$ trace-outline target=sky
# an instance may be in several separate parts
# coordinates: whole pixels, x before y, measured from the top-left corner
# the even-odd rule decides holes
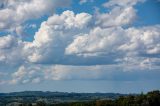
[[[160,0],[1,0],[0,3],[0,92],[36,91],[49,91],[72,92],[103,92],[126,93],[137,93],[160,89],[160,11]]]

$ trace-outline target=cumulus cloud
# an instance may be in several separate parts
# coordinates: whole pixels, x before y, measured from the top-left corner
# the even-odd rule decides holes
[[[71,1],[69,0],[26,0],[2,0],[0,4],[1,7],[0,12],[0,16],[4,16],[2,17],[0,17],[0,30],[8,29],[13,28],[11,29],[15,28],[23,23],[28,20],[32,19],[39,18],[44,15],[53,14],[55,8],[60,7],[64,7],[69,5]]]
[[[40,28],[38,32],[35,34],[34,41],[30,43],[27,43],[24,48],[24,51],[29,54],[27,58],[30,62],[50,61],[57,62],[61,61],[61,60],[64,56],[64,50],[66,46],[67,45],[71,42],[75,35],[79,34],[79,33],[87,31],[88,27],[87,28],[89,21],[90,23],[91,19],[92,16],[86,13],[75,14],[71,11],[65,11],[60,15],[54,15],[50,17],[49,18],[48,20],[42,23]],[[51,55],[52,57],[52,58],[50,57]]]
[[[14,72],[12,75],[14,79],[10,81],[12,82],[9,83],[14,84],[15,84],[19,82],[20,80],[21,82],[21,80],[27,73],[25,70],[24,66],[22,66],[17,70],[19,71]]]
[[[134,28],[124,29],[120,27],[110,28],[106,28],[104,29],[100,28],[96,28],[93,30],[88,34],[83,34],[77,37],[66,49],[66,54],[86,55],[108,55],[111,53],[116,53],[116,55],[123,53],[125,56],[129,54],[132,55],[136,54],[141,55],[157,54],[158,55],[160,53],[159,48],[160,43],[159,42],[160,36],[160,32],[158,29],[160,28],[159,24],[155,26],[139,28]]]
[[[160,48],[159,50],[160,42],[159,44],[160,36],[160,31],[158,30],[160,27],[159,25],[155,25],[155,26],[144,27],[140,28],[130,28],[126,30],[128,38],[129,36],[130,38],[129,42],[127,42],[119,47],[119,49],[124,50],[128,52],[129,51],[137,53],[135,54],[144,55],[159,55],[160,53]]]
[[[6,36],[0,37],[0,49],[4,49],[12,47],[12,44],[13,46],[15,42],[15,38],[10,35]]]
[[[85,55],[97,56],[100,55],[109,55],[110,53],[117,52],[116,50],[117,46],[118,46],[124,43],[127,38],[125,36],[125,31],[121,28],[119,27],[102,29],[99,27],[97,27],[89,32],[89,34],[83,34],[79,36],[77,36],[74,40],[66,49],[66,54],[70,54]]]
[[[43,74],[40,70],[41,67],[36,66],[32,67],[34,66],[25,66],[23,65],[19,67],[17,71],[11,74],[12,78],[11,80],[8,80],[8,83],[11,84],[19,84],[34,83],[39,83],[43,78],[44,77],[40,74]]]
[[[46,66],[39,65],[25,66],[21,66],[17,71],[12,74],[12,79],[8,81],[10,85],[11,84],[18,84],[35,83],[39,83],[45,80],[51,80],[55,81],[56,80],[98,80],[117,81],[127,81],[146,80],[151,79],[155,80],[159,79],[159,75],[160,71],[158,70],[159,68],[150,69],[149,66],[146,65],[146,67],[142,66],[138,63],[137,63],[135,64],[134,64],[126,66],[126,64],[110,65],[104,65],[86,66],[82,66],[62,65],[50,65],[46,67]]]
[[[120,8],[122,7],[117,7],[113,8],[109,13],[98,13],[96,16],[97,20],[95,24],[99,26],[106,27],[122,26],[132,24],[136,17],[136,10],[132,7]]]
[[[0,38],[1,44],[0,43],[1,53],[0,57],[1,63],[14,63],[18,62],[22,64],[29,63],[52,64],[85,65],[108,64],[115,64],[121,60],[125,57],[147,57],[151,58],[152,57],[158,57],[160,52],[159,47],[160,32],[159,31],[160,26],[159,25],[144,27],[137,28],[133,27],[125,28],[118,26],[108,28],[93,26],[91,27],[90,25],[93,21],[93,16],[87,13],[83,13],[77,14],[71,11],[65,11],[59,15],[56,14],[48,18],[48,20],[43,22],[40,28],[36,34],[35,34],[33,42],[28,42],[19,40],[12,36],[5,36]]]
[[[100,75],[98,74],[103,74],[99,71],[95,69],[97,68],[92,67],[78,66],[70,66],[58,65],[54,65],[56,66],[51,66],[50,68],[46,70],[45,75],[45,79],[56,80],[71,80],[75,79],[73,80],[77,79],[75,80],[80,79],[96,79],[100,78]]]
[[[105,6],[103,7],[110,9],[110,11],[105,13],[99,13],[97,10],[96,15],[96,22],[95,24],[99,25],[97,26],[105,27],[109,27],[124,26],[132,24],[135,20],[137,16],[136,12],[138,11],[134,8],[134,4],[135,5],[140,2],[144,2],[146,0],[110,0],[102,5]]]
[[[93,15],[86,13],[75,13],[69,10],[65,11],[60,14],[54,14],[45,21],[41,23],[41,25],[37,32],[35,33],[33,41],[24,41],[11,34],[0,37],[0,66],[7,67],[11,65],[18,67],[17,71],[12,74],[12,79],[8,82],[11,84],[15,84],[38,83],[44,80],[70,80],[74,79],[76,80],[83,79],[87,80],[89,79],[122,80],[145,79],[149,76],[151,79],[154,76],[159,74],[160,57],[160,25],[156,25],[139,27],[132,27],[130,26],[137,16],[135,6],[138,2],[143,2],[145,0],[111,0],[103,5],[111,10],[103,14],[99,12]],[[43,0],[7,0],[9,1],[4,0],[0,2],[0,15],[5,17],[0,17],[0,30],[14,26],[14,30],[16,31],[17,35],[21,35],[24,27],[20,25],[28,20],[38,18],[47,14],[52,14],[57,6],[67,6],[70,0],[67,3],[62,0],[47,1]],[[37,25],[29,25],[27,26],[35,28]],[[0,83],[5,83],[6,81],[1,80]],[[133,79],[132,75],[138,76]],[[135,73],[140,73],[139,76]],[[147,69],[147,72],[143,71]]]
[[[9,35],[5,35],[7,36],[0,37],[0,66],[4,66],[3,65],[5,66],[16,65],[21,63],[23,59],[22,52],[23,42],[20,40],[19,40],[13,36]]]

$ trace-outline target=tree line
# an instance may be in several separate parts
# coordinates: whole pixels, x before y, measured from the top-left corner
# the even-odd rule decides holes
[[[153,91],[146,93],[148,94],[144,94],[142,93],[138,95],[134,95],[122,96],[114,100],[108,100],[110,99],[102,100],[97,100],[81,102],[70,102],[64,103],[52,104],[48,104],[43,101],[38,101],[35,106],[160,106],[160,91],[158,90],[154,91]],[[20,106],[34,106],[31,104],[20,104]]]

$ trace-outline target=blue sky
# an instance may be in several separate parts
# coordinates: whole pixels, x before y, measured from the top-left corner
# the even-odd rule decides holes
[[[9,92],[31,90],[53,91],[72,92],[108,92],[131,93],[135,93],[146,92],[151,90],[160,89],[160,43],[160,1],[158,0],[52,0],[54,1],[46,0],[21,0],[23,1],[15,0],[2,0],[0,3],[0,77],[0,92]]]

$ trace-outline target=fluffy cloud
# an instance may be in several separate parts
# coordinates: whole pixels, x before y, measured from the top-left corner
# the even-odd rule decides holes
[[[41,24],[41,25],[37,32],[35,33],[33,41],[24,41],[12,35],[0,36],[0,71],[2,66],[5,68],[14,65],[18,70],[12,74],[12,80],[8,81],[10,84],[38,83],[44,80],[77,80],[82,79],[89,80],[87,79],[124,80],[132,80],[152,78],[159,76],[160,54],[160,42],[159,44],[160,36],[160,25],[156,25],[140,27],[131,27],[130,25],[136,18],[136,9],[133,7],[139,2],[141,2],[145,0],[111,0],[103,5],[112,11],[105,13],[101,13],[99,12],[94,15],[86,13],[75,13],[69,10],[65,11],[60,14],[54,14]],[[22,34],[24,27],[20,25],[28,20],[38,18],[44,15],[52,13],[57,6],[67,6],[70,0],[67,3],[62,0],[47,1],[41,0],[7,0],[9,1],[4,0],[0,2],[0,15],[5,17],[0,17],[0,30],[7,28],[13,27],[18,35]],[[3,84],[7,82],[1,79],[0,83]],[[34,25],[29,27],[35,27]]]
[[[13,81],[12,79],[10,83],[12,84],[15,84],[19,82],[27,73],[25,70],[24,66],[20,67],[18,71],[15,72],[11,75],[14,77]]]
[[[52,80],[71,80],[75,79],[73,80],[77,79],[75,80],[80,79],[97,79],[101,77],[100,73],[101,74],[103,74],[99,71],[95,69],[97,68],[85,66],[70,66],[58,65],[54,65],[56,66],[51,66],[50,68],[46,70],[44,76],[45,74],[45,79]]]
[[[100,28],[96,28],[89,33],[90,34],[83,34],[77,37],[66,49],[66,54],[71,54],[93,56],[91,55],[97,56],[101,55],[106,56],[112,54],[116,54],[116,56],[119,55],[119,57],[127,56],[131,56],[140,55],[138,56],[152,55],[156,54],[158,55],[160,54],[159,47],[160,43],[159,42],[160,36],[160,32],[158,29],[160,28],[159,24],[155,26],[146,27],[140,28],[132,28],[124,29],[120,27],[110,28],[106,28],[104,29]]]
[[[160,27],[159,25],[144,27],[137,28],[133,27],[128,28],[118,27],[102,28],[104,27],[91,27],[90,25],[93,21],[92,15],[85,13],[75,14],[71,11],[65,11],[60,15],[54,15],[48,18],[48,20],[43,22],[40,28],[36,34],[35,34],[33,42],[22,42],[21,40],[17,39],[11,35],[2,37],[0,39],[1,45],[0,43],[1,54],[0,59],[0,63],[11,64],[11,63],[16,64],[20,63],[23,64],[29,63],[52,64],[85,65],[108,64],[116,64],[124,59],[124,57],[147,57],[141,60],[141,62],[148,58],[158,58],[160,52],[159,47],[160,31],[158,30]]]
[[[159,47],[160,43],[159,44],[160,36],[159,25],[154,25],[156,26],[152,26],[137,28],[132,27],[130,28],[124,29],[120,27],[106,28],[99,28],[99,27],[92,30],[87,34],[80,34],[82,35],[76,37],[74,40],[65,50],[66,55],[73,55],[82,56],[86,58],[86,59],[98,57],[99,58],[95,58],[99,61],[101,61],[100,56],[109,61],[102,61],[107,64],[112,64],[123,63],[127,65],[137,65],[137,63],[140,63],[142,67],[146,67],[146,65],[151,65],[150,68],[158,68],[156,67],[160,64],[159,57],[160,51]]]
[[[117,7],[113,8],[109,13],[98,13],[96,17],[97,18],[96,25],[104,27],[108,27],[121,26],[127,25],[133,23],[134,19],[135,21],[136,15],[136,10],[132,7],[120,8],[122,7]]]
[[[142,68],[141,66],[131,65],[133,66],[128,66],[128,70],[126,72],[124,68],[126,68],[121,64],[118,65],[104,65],[86,66],[68,66],[58,65],[52,66],[47,70],[45,72],[45,77],[46,79],[55,80],[113,80],[121,80],[125,81],[132,80],[132,81],[141,79],[146,80],[147,80],[149,76],[149,78],[154,79],[154,78],[159,79],[158,74],[157,76],[153,75],[156,73],[160,73],[158,70],[153,72],[148,70],[148,67]],[[144,71],[146,69],[149,71]],[[137,70],[138,69],[140,70]],[[139,74],[136,74],[137,73]],[[135,77],[136,76],[138,77]]]
[[[39,65],[25,66],[21,66],[17,71],[12,74],[12,79],[7,82],[10,84],[19,84],[34,83],[38,83],[45,80],[88,80],[98,80],[117,81],[127,81],[146,80],[151,79],[155,80],[159,79],[159,75],[160,71],[158,70],[159,66],[157,69],[150,69],[150,67],[146,65],[146,67],[141,66],[139,63],[135,63],[137,64],[134,64],[126,66],[126,64],[110,65],[101,65],[89,66],[85,66],[59,65],[48,65],[47,67],[45,66]]]
[[[70,4],[70,0],[26,0],[4,0],[0,2],[1,9],[0,10],[0,16],[4,16],[2,17],[0,17],[0,30],[9,29],[10,27],[14,28],[22,23],[23,23],[28,20],[38,18],[44,15],[51,14],[52,14],[55,9],[55,8],[60,7],[68,6]]]
[[[137,16],[136,12],[138,11],[134,8],[134,4],[135,5],[139,2],[143,2],[146,0],[110,0],[102,5],[106,8],[111,9],[109,12],[105,13],[101,13],[97,12],[96,15],[96,22],[95,24],[102,27],[107,27],[124,26],[129,25],[133,23]]]
[[[131,25],[133,23],[137,16],[136,12],[138,11],[133,7],[138,3],[140,2],[144,2],[146,0],[133,0],[135,1],[131,0],[110,0],[102,5],[105,6],[103,7],[110,9],[110,11],[105,13],[99,13],[99,11],[96,12],[96,20],[95,24],[98,26],[105,27],[109,27],[124,26]]]
[[[121,45],[121,44],[125,43],[125,39],[126,39],[125,35],[125,31],[121,28],[120,27],[114,28],[110,28],[102,29],[99,27],[97,27],[89,32],[89,34],[83,34],[75,38],[73,42],[66,48],[66,54],[73,54],[91,56],[105,55],[109,55],[111,53],[117,52],[116,50],[117,46]]]
[[[5,35],[7,36],[0,37],[0,66],[3,65],[1,66],[6,65],[4,66],[8,65],[6,66],[12,65],[16,65],[21,63],[23,59],[22,52],[23,42],[20,40],[19,40],[13,36],[9,35]]]
[[[155,25],[155,26],[144,27],[140,28],[130,28],[126,30],[128,38],[129,36],[130,38],[129,42],[127,42],[119,47],[120,50],[125,50],[125,52],[129,52],[129,51],[137,53],[135,54],[144,55],[159,55],[160,53],[160,41],[159,43],[160,37],[160,33],[159,29],[160,27],[159,25]]]
[[[16,84],[21,83],[19,84],[34,83],[38,83],[42,80],[40,79],[44,79],[43,78],[42,74],[41,76],[42,72],[40,70],[41,67],[35,66],[34,67],[30,66],[20,66],[17,71],[11,74],[12,78],[11,80],[8,80],[8,83],[11,84]]]
[[[3,49],[12,47],[12,44],[13,46],[16,42],[15,43],[15,38],[10,35],[6,36],[0,37],[0,49]]]
[[[76,15],[71,11],[66,11],[59,15],[54,15],[50,17],[49,18],[48,20],[42,23],[40,28],[38,32],[35,34],[34,41],[31,43],[27,43],[25,47],[24,46],[24,51],[29,54],[27,58],[30,62],[37,62],[44,61],[42,62],[48,61],[59,62],[64,56],[64,50],[66,46],[67,45],[71,42],[75,35],[79,34],[79,33],[87,31],[88,27],[88,23],[92,20],[91,19],[92,16],[86,13],[81,13]],[[52,57],[52,58],[50,57],[51,55]]]

